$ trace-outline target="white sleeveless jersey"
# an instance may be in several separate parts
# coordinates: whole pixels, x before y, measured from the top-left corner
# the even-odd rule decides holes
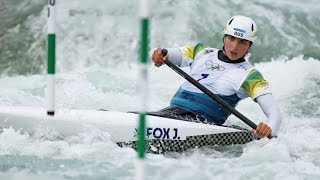
[[[182,64],[189,64],[191,69],[189,74],[212,92],[216,94],[224,95],[229,96],[227,95],[239,94],[241,99],[249,96],[242,93],[244,92],[240,92],[240,88],[243,83],[248,75],[254,68],[249,62],[235,63],[227,63],[222,61],[218,59],[218,49],[212,48],[205,48],[198,53],[197,53],[193,60],[189,59],[183,59]],[[180,86],[185,90],[201,93],[199,89],[187,81]]]

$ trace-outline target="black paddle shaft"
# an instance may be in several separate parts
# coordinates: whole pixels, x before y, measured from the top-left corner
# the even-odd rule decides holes
[[[249,126],[254,129],[258,128],[256,127],[258,126],[242,114],[227,103],[219,97],[218,96],[214,94],[201,84],[175,65],[171,62],[168,60],[167,60],[163,62],[167,65],[185,79],[198,88],[207,95],[214,100],[220,104],[225,108],[227,109],[237,117],[240,119]],[[161,52],[163,57],[167,55],[168,51],[166,49],[162,49]],[[270,134],[268,137],[269,139],[273,137]]]

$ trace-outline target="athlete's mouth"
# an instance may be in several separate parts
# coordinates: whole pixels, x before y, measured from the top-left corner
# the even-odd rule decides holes
[[[238,53],[234,51],[230,51],[231,55],[236,56],[237,54]]]

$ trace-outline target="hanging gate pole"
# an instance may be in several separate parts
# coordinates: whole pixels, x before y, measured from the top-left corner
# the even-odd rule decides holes
[[[138,90],[141,96],[141,107],[139,115],[138,136],[138,141],[137,145],[138,151],[138,158],[136,162],[136,180],[144,180],[146,175],[145,164],[144,162],[146,145],[145,146],[146,132],[146,116],[147,108],[148,90],[147,73],[148,51],[148,47],[149,41],[148,43],[149,25],[149,9],[148,5],[150,0],[140,0],[140,68],[139,75]]]
[[[48,9],[47,30],[47,80],[48,80],[45,94],[47,103],[47,114],[53,116],[55,112],[55,85],[56,81],[55,74],[55,67],[56,47],[56,37],[55,33],[56,19],[56,0],[48,0]]]

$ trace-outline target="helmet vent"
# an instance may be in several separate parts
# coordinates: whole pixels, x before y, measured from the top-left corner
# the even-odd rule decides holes
[[[234,19],[233,17],[229,22],[228,24],[230,25]]]
[[[254,30],[254,25],[252,23],[252,27],[251,28],[253,32]]]

